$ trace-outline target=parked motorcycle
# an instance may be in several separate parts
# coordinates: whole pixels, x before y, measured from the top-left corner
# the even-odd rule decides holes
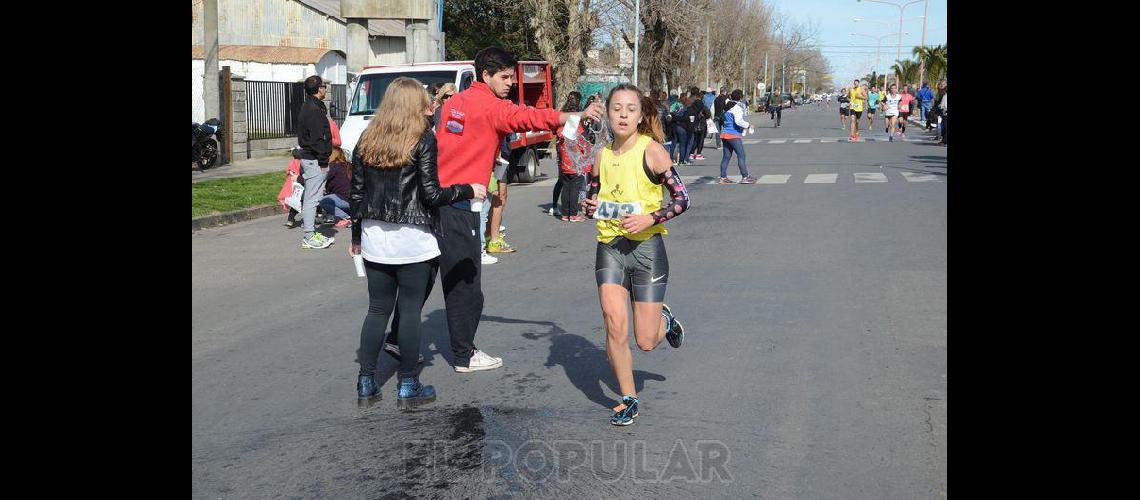
[[[220,129],[221,121],[215,118],[213,118],[202,124],[192,123],[192,161],[198,164],[200,170],[205,170],[213,166],[217,162],[219,149],[218,144],[214,137]]]

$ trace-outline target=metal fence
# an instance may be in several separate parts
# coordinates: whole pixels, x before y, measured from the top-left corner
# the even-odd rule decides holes
[[[341,84],[332,84],[330,87],[330,97],[331,101],[330,108],[330,117],[334,120],[338,127],[342,126],[348,111],[346,91],[347,85]]]
[[[249,140],[296,137],[296,120],[304,101],[304,90],[302,82],[282,82],[246,81],[246,91],[248,136]],[[330,115],[339,127],[347,114],[346,85],[330,84]]]
[[[281,82],[247,81],[246,87],[248,136],[250,140],[259,139],[294,137],[296,133],[296,119],[304,100],[303,82]]]

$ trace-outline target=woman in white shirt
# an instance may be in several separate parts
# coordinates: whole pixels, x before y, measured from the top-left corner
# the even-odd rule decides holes
[[[417,371],[420,346],[420,321],[423,304],[430,292],[438,266],[439,248],[436,239],[439,206],[471,199],[483,200],[486,195],[486,186],[474,184],[460,184],[439,188],[436,139],[427,121],[433,111],[423,85],[413,78],[399,77],[388,86],[378,110],[363,133],[353,153],[352,183],[350,193],[350,209],[353,222],[350,255],[362,254],[365,263],[369,300],[368,311],[361,330],[357,359],[360,366],[357,388],[358,406],[365,410],[381,398],[374,378],[377,358],[384,342],[384,332],[390,315],[397,308],[397,325],[400,360],[397,407],[408,408],[435,400],[435,387],[421,385]]]
[[[887,123],[886,132],[888,133],[889,141],[893,142],[895,131],[898,125],[899,106],[902,96],[897,93],[897,88],[896,84],[890,84],[888,91],[883,98],[884,108],[884,117]]]

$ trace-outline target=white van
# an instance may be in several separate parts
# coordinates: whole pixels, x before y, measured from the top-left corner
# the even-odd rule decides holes
[[[475,80],[475,69],[472,61],[451,61],[447,62],[414,63],[365,67],[352,88],[346,117],[340,129],[343,150],[349,159],[361,134],[376,111],[389,84],[398,77],[405,76],[415,78],[428,87],[434,84],[454,83],[460,92],[467,90]],[[512,134],[509,145],[511,150],[508,181],[533,182],[540,174],[540,159],[551,155],[549,142],[554,136],[553,131],[534,131],[523,134]],[[519,98],[518,85],[512,88],[511,94],[508,98],[517,103],[522,102],[537,107],[552,107],[549,63],[536,61],[525,61],[518,64],[518,80],[523,86],[523,99]]]

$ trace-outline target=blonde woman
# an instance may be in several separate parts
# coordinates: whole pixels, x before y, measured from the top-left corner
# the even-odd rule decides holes
[[[361,330],[359,351],[358,406],[366,409],[381,398],[374,377],[378,355],[383,344],[385,327],[394,308],[397,312],[394,328],[401,355],[396,406],[406,409],[435,400],[435,387],[421,385],[417,372],[420,344],[420,321],[422,306],[430,292],[438,266],[439,247],[436,238],[439,206],[470,199],[485,199],[486,186],[475,184],[455,184],[441,189],[437,173],[437,149],[435,136],[427,123],[433,108],[422,84],[413,78],[399,77],[388,86],[378,110],[361,136],[353,154],[350,208],[353,222],[350,255],[364,255],[370,305]]]
[[[434,124],[438,125],[440,117],[440,110],[442,109],[443,103],[457,92],[457,88],[454,83],[449,82],[442,85],[437,91],[433,100],[432,105],[434,116]]]

